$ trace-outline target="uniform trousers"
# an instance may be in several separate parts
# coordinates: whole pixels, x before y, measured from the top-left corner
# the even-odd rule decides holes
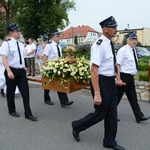
[[[94,105],[95,110],[94,113],[91,113],[86,116],[83,118],[72,122],[72,126],[75,131],[79,133],[80,132],[90,127],[103,120],[104,118],[104,124],[105,130],[103,142],[103,145],[108,146],[114,147],[117,144],[115,140],[116,136],[117,128],[117,88],[115,84],[115,78],[113,77],[108,77],[100,75],[99,78],[99,82],[101,95],[102,99],[102,103],[100,106],[96,105]],[[91,88],[91,92],[93,97],[94,97],[94,90],[92,84],[90,84]]]
[[[7,89],[7,104],[9,113],[17,112],[16,111],[15,102],[14,98],[15,100],[15,91],[17,85],[18,87],[23,99],[23,103],[25,112],[25,116],[32,115],[30,107],[29,98],[29,88],[27,79],[26,74],[26,70],[24,69],[18,69],[12,68],[10,67],[11,70],[15,77],[14,79],[10,79],[7,74],[7,73],[6,69],[4,73],[5,74]]]
[[[145,115],[141,112],[141,111],[140,107],[138,103],[137,96],[135,88],[134,76],[129,74],[124,73],[120,73],[121,80],[127,84],[124,86],[119,86],[117,87],[118,93],[118,105],[124,93],[125,92],[130,104],[136,119],[139,119]]]
[[[69,101],[68,98],[67,94],[62,92],[57,92],[59,99],[61,104],[63,104]],[[44,101],[47,102],[45,101],[50,101],[51,99],[49,95],[50,90],[48,90],[44,89]]]

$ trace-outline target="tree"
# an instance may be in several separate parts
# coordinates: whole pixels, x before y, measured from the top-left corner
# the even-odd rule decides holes
[[[40,35],[44,35],[45,37],[49,37],[51,33],[52,32],[59,28],[59,29],[63,29],[65,27],[69,24],[69,21],[67,11],[72,10],[70,9],[75,9],[75,2],[72,0],[73,1],[67,0],[0,0],[0,4],[4,7],[6,12],[5,17],[6,17],[5,30],[12,23],[17,23],[21,29],[22,33],[25,38],[27,38],[31,37],[37,39]]]
[[[16,12],[16,8],[14,7],[15,3],[15,0],[0,0],[0,21],[1,19],[0,24],[0,38],[3,38],[7,33],[7,29],[10,25],[11,23],[15,21]]]
[[[140,43],[142,42],[137,42],[137,45],[135,46],[142,47],[144,46]]]
[[[125,45],[127,42],[126,43],[126,39],[125,36],[122,42],[122,45]]]
[[[28,38],[31,37],[36,39],[37,38],[41,35],[44,35],[45,37],[49,37],[53,31],[57,30],[59,27],[59,29],[63,29],[65,27],[69,24],[69,21],[67,11],[70,11],[68,10],[73,9],[75,4],[74,1],[64,0],[22,0],[21,6],[19,6],[19,13],[20,13],[17,19],[23,33],[24,37]],[[17,0],[19,1],[21,0]]]
[[[6,34],[5,24],[5,20],[3,19],[1,19],[0,24],[0,39],[3,39]],[[0,18],[3,18],[3,14],[4,13],[0,12]]]
[[[74,42],[77,46],[78,43],[78,39],[77,35],[75,35]]]

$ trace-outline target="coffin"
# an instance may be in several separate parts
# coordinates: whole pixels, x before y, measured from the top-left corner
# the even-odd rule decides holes
[[[83,89],[90,89],[89,87],[89,83],[79,82],[78,82],[74,80],[70,80],[66,82],[61,83],[61,80],[57,79],[53,79],[51,82],[50,79],[46,78],[42,78],[42,88],[45,89],[57,91],[66,93],[70,93]]]

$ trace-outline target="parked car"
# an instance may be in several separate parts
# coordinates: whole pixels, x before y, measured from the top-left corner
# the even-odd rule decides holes
[[[62,48],[66,48],[67,46],[67,44],[63,42],[59,42],[59,44]]]
[[[119,44],[114,44],[114,46],[115,50],[119,50],[123,45]]]
[[[136,49],[138,57],[150,56],[150,51],[147,51],[149,50],[143,47],[136,47]]]
[[[150,47],[146,48],[149,50],[147,51],[150,51]]]
[[[117,51],[124,45],[118,44],[114,44],[115,53],[119,52]]]

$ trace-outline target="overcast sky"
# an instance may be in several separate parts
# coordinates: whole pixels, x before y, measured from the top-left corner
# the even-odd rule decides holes
[[[130,29],[140,28],[147,27],[145,28],[150,28],[150,0],[74,0],[76,4],[76,11],[74,10],[69,11],[68,14],[70,22],[69,26],[64,29],[67,29],[71,27],[76,27],[79,25],[88,25],[97,31],[101,31],[101,29],[99,25],[99,22],[107,18],[112,15],[116,20],[118,24],[118,30],[120,30],[124,29],[128,27],[128,23]]]

